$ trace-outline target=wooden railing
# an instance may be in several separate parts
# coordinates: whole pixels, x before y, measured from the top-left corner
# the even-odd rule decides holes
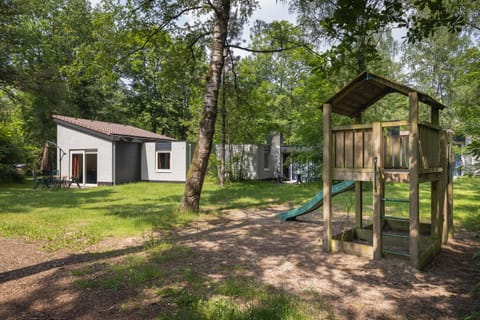
[[[409,163],[409,142],[408,121],[397,121],[393,122],[382,123],[384,139],[383,143],[384,157],[383,165],[385,169],[408,169]]]
[[[419,126],[419,162],[421,170],[426,170],[441,167],[440,158],[440,139],[441,129],[422,122]]]
[[[365,168],[369,169],[372,168],[372,125],[350,125],[352,126],[337,127],[332,130],[333,137],[333,142],[334,168],[352,168],[361,169]]]
[[[362,124],[360,125],[354,125],[337,127],[332,130],[333,148],[333,164],[335,169],[350,169],[354,170],[365,169],[371,169],[373,164],[372,147],[373,140],[371,124]],[[382,122],[383,136],[383,167],[386,169],[408,169],[409,165],[409,140],[408,121]],[[441,129],[422,122],[419,126],[419,155],[418,155],[420,170],[427,170],[440,167],[440,135]]]

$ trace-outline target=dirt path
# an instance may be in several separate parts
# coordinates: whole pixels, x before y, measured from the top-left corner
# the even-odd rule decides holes
[[[226,278],[234,270],[256,278],[264,283],[299,295],[314,292],[330,303],[337,319],[458,319],[459,315],[467,314],[480,305],[480,296],[473,294],[473,289],[480,276],[479,270],[474,268],[471,258],[475,252],[480,250],[479,234],[459,233],[425,271],[421,272],[412,268],[402,261],[394,259],[375,261],[343,254],[327,255],[321,251],[322,222],[318,214],[304,216],[303,221],[281,223],[274,217],[279,208],[270,208],[266,210],[234,210],[221,217],[198,222],[169,236],[179,243],[192,248],[198,258],[195,262],[195,270],[204,276],[214,280]],[[142,239],[127,239],[106,241],[77,254],[66,250],[49,253],[41,250],[41,243],[26,243],[22,241],[0,238],[0,319],[146,319],[155,318],[159,311],[154,303],[149,303],[141,313],[125,314],[120,307],[120,303],[128,300],[129,291],[116,291],[80,290],[74,285],[72,271],[89,264],[113,261],[128,254],[143,251]]]

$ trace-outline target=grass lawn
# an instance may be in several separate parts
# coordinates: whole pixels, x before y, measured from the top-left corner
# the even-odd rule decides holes
[[[150,183],[138,183],[126,184],[113,187],[98,187],[94,188],[50,190],[40,189],[32,190],[32,182],[13,185],[0,185],[0,236],[7,237],[23,236],[28,240],[46,240],[50,249],[88,245],[96,242],[105,237],[128,236],[140,235],[145,232],[171,229],[175,226],[180,226],[198,218],[198,214],[180,214],[176,211],[184,188],[184,184]],[[212,183],[205,183],[201,204],[204,214],[215,214],[225,209],[253,207],[265,207],[269,205],[289,203],[294,206],[316,193],[320,186],[311,184],[295,185],[277,184],[272,182],[264,183],[230,183],[224,190]]]
[[[96,242],[106,237],[136,236],[156,230],[166,230],[184,225],[206,215],[216,215],[225,209],[259,207],[281,204],[293,207],[305,202],[321,189],[321,184],[288,185],[268,182],[231,183],[223,189],[212,183],[205,183],[201,204],[202,214],[178,214],[176,210],[183,191],[183,184],[137,183],[108,187],[62,190],[33,190],[30,182],[17,185],[0,185],[0,237],[24,237],[29,241],[40,240],[45,241],[47,249],[53,250],[66,247],[74,250]],[[172,242],[152,239],[145,244],[143,252],[129,254],[114,263],[99,263],[75,270],[72,274],[78,279],[76,283],[79,289],[113,291],[127,290],[137,295],[121,306],[127,312],[139,308],[146,296],[155,296],[175,306],[171,313],[160,315],[158,319],[328,319],[334,318],[331,307],[314,292],[301,297],[268,286],[252,278],[238,275],[233,270],[230,278],[214,282],[199,275],[190,267],[195,261],[195,254],[191,249]],[[456,227],[473,231],[480,231],[480,178],[462,178],[455,180],[454,212]],[[334,205],[353,214],[353,192],[334,197]],[[387,185],[387,197],[408,199],[408,191],[405,184]],[[391,203],[386,210],[388,215],[408,216],[408,203]],[[430,204],[428,197],[429,185],[421,185],[422,196],[421,209],[423,220],[428,218]],[[365,213],[371,205],[371,193],[367,183],[365,189]],[[170,267],[172,263],[180,263],[180,269]]]

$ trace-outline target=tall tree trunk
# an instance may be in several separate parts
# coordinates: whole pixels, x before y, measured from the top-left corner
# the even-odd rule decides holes
[[[200,125],[198,141],[195,148],[192,161],[189,168],[187,175],[184,193],[179,206],[179,211],[188,211],[199,212],[200,197],[208,165],[209,158],[213,144],[213,140],[218,109],[218,97],[221,75],[224,64],[224,52],[227,34],[231,0],[222,0],[218,6],[214,8],[216,19],[213,30],[213,37],[209,70],[206,79],[206,87],[204,97],[204,105]]]
[[[221,122],[221,152],[220,175],[220,183],[221,187],[224,187],[225,183],[225,177],[226,171],[225,169],[226,147],[226,94],[225,89],[226,91],[225,84],[225,70],[223,71],[222,82],[222,99]]]

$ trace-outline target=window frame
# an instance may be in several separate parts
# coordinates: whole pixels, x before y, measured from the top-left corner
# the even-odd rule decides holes
[[[156,172],[172,172],[172,152],[170,151],[156,151],[155,154],[155,164]],[[159,155],[162,154],[168,154],[169,160],[168,159],[169,168],[159,168]]]

